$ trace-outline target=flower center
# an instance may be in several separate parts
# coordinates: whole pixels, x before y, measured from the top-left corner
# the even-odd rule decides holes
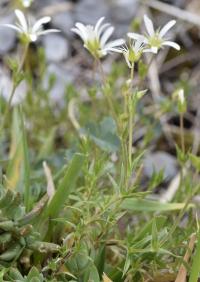
[[[151,47],[155,47],[160,48],[162,44],[162,39],[160,38],[158,33],[154,33],[156,34],[154,36],[149,38],[149,43]]]
[[[127,52],[127,55],[128,59],[131,63],[135,63],[136,62],[140,59],[142,52],[141,50],[136,51],[132,46]]]
[[[98,52],[101,47],[100,45],[100,41],[97,34],[94,29],[93,26],[87,26],[87,41],[85,43],[85,47],[90,51],[92,55],[96,57],[98,56]]]

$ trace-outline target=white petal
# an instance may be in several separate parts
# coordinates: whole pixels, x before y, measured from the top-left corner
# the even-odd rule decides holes
[[[15,9],[15,13],[18,19],[21,26],[26,33],[28,30],[28,25],[25,17],[23,13],[21,12],[23,11],[21,11],[17,9],[16,11]]]
[[[112,27],[110,27],[105,31],[100,40],[101,44],[102,48],[103,47],[109,38],[112,34],[114,30],[114,27],[110,26]]]
[[[75,25],[80,31],[81,32],[83,41],[86,41],[88,37],[87,29],[86,26],[81,23],[76,23]]]
[[[102,33],[106,28],[110,26],[110,24],[108,23],[103,24],[101,27],[100,26],[97,32],[98,37],[100,37]]]
[[[120,48],[108,47],[106,47],[102,50],[107,52],[111,51],[109,52],[123,53],[123,50]]]
[[[152,51],[153,48],[148,48],[150,49],[145,49],[144,48],[143,53],[151,53],[156,54],[158,50],[156,50],[156,53],[153,49]]]
[[[152,53],[157,54],[158,52],[158,47],[152,47],[151,49]]]
[[[152,47],[148,49],[144,49],[143,52],[145,53],[146,52],[150,52],[156,54],[158,53],[158,47]]]
[[[108,47],[108,49],[120,46],[124,44],[125,42],[125,40],[123,39],[119,39],[112,41],[106,44],[105,46],[106,50]]]
[[[32,31],[35,32],[37,32],[41,27],[42,25],[50,22],[51,21],[51,17],[44,17],[40,19],[33,25]]]
[[[143,38],[139,38],[138,41],[137,39],[134,45],[134,49],[136,50],[137,53],[144,45],[144,43]]]
[[[46,30],[36,33],[38,37],[39,36],[44,35],[50,33],[55,33],[60,32],[60,30],[54,29],[49,29],[47,30]]]
[[[39,35],[35,34],[29,34],[30,40],[33,42],[37,41]]]
[[[21,33],[25,32],[23,31],[18,27],[14,25],[10,24],[3,24],[0,26],[3,26],[11,28],[15,30],[20,33]]]
[[[153,23],[150,18],[146,15],[144,15],[144,22],[149,35],[152,36],[155,34]]]
[[[133,33],[134,32],[130,33],[131,32],[127,33],[127,36],[132,39],[137,40],[141,40],[145,43],[148,43],[148,39],[142,35],[141,34]]]
[[[106,17],[101,17],[97,22],[95,26],[95,32],[98,33],[98,31],[101,25],[105,18]]]
[[[162,45],[167,46],[169,46],[179,51],[181,49],[179,45],[177,43],[170,41],[164,41],[162,44]]]
[[[70,30],[80,36],[80,37],[84,42],[85,38],[80,30],[76,28],[73,28]]]
[[[169,21],[160,31],[159,34],[161,38],[176,24],[176,21],[175,20],[171,20],[173,21]]]
[[[124,56],[127,64],[129,68],[132,68],[133,66],[130,62],[128,58],[128,53],[125,53]]]

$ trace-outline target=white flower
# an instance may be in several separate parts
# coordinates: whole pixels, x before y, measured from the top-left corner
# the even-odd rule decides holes
[[[128,36],[133,39],[137,39],[142,38],[145,43],[149,45],[152,50],[153,53],[157,53],[159,49],[163,47],[164,46],[169,46],[177,50],[180,50],[180,46],[176,43],[172,41],[170,41],[166,38],[165,37],[166,34],[176,23],[175,19],[170,21],[160,29],[155,30],[154,27],[153,23],[145,14],[144,16],[144,21],[147,31],[147,35],[145,36],[135,33],[128,33]]]
[[[142,37],[139,38],[135,40],[132,40],[129,47],[126,45],[118,49],[119,53],[121,51],[123,54],[125,58],[127,64],[129,68],[133,68],[135,63],[138,62],[141,57],[143,53],[149,52],[153,52],[152,50],[148,48],[147,50],[146,45]]]
[[[43,28],[43,24],[49,23],[51,20],[51,18],[49,17],[44,17],[35,22],[32,26],[30,23],[30,20],[27,21],[23,12],[19,10],[15,10],[15,13],[18,20],[18,22],[16,25],[8,24],[4,24],[2,25],[11,28],[15,30],[22,36],[23,36],[26,41],[31,42],[35,42],[38,38],[40,36],[48,33],[55,32],[59,32],[59,30],[53,29],[44,30]]]
[[[107,42],[114,30],[114,27],[107,23],[104,23],[103,25],[104,17],[101,17],[97,22],[95,26],[89,25],[85,25],[81,23],[76,23],[74,28],[70,29],[75,33],[80,36],[84,43],[84,47],[95,57],[100,58],[104,56],[108,54],[107,53],[111,51],[115,51],[115,49],[114,48],[124,44],[125,41],[123,39],[119,39],[109,42]]]

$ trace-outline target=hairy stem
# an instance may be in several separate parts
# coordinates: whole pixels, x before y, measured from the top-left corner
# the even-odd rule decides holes
[[[132,84],[134,73],[134,65],[131,69],[130,80],[129,98],[129,106],[128,104],[129,112],[129,138],[128,149],[129,165],[131,168],[132,160],[132,151],[133,135],[133,113],[132,96]]]

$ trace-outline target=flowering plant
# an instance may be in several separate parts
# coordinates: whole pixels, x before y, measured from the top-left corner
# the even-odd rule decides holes
[[[66,82],[68,77],[55,68],[49,68],[46,77],[45,58],[42,52],[35,53],[38,57],[32,55],[31,42],[35,42],[40,36],[50,32],[59,32],[54,29],[45,29],[44,24],[50,23],[51,17],[44,17],[34,23],[28,16],[25,8],[25,14],[19,10],[14,11],[19,22],[15,25],[4,25],[15,30],[25,41],[24,51],[20,61],[9,61],[12,75],[12,84],[4,83],[8,99],[1,93],[2,102],[1,111],[3,115],[0,132],[2,143],[0,150],[2,174],[0,189],[0,274],[3,281],[77,281],[85,282],[139,281],[175,281],[171,274],[176,275],[185,248],[187,256],[193,251],[188,252],[186,221],[179,223],[186,210],[190,220],[189,224],[195,230],[196,219],[187,209],[191,199],[200,188],[199,181],[200,161],[198,157],[190,157],[196,167],[195,178],[191,177],[194,168],[186,179],[183,167],[168,191],[179,191],[169,200],[153,189],[164,183],[165,158],[161,158],[156,169],[144,159],[149,149],[163,147],[162,131],[167,133],[161,119],[176,103],[177,111],[180,116],[180,138],[178,138],[179,130],[175,130],[177,144],[181,143],[181,150],[177,149],[180,167],[187,158],[185,139],[184,121],[187,101],[182,83],[174,95],[174,100],[163,97],[155,99],[152,86],[152,96],[146,96],[148,85],[147,74],[153,84],[159,83],[159,78],[151,77],[153,67],[149,69],[159,50],[167,46],[180,50],[180,45],[167,39],[167,33],[175,24],[174,20],[169,22],[162,28],[155,30],[152,22],[145,14],[144,21],[148,32],[143,34],[128,33],[127,44],[123,38],[109,40],[114,33],[114,27],[104,21],[104,17],[100,18],[95,25],[87,25],[78,22],[71,30],[83,40],[83,45],[92,55],[94,66],[87,74],[90,79],[86,87],[81,83],[78,89],[71,83],[65,87],[57,87],[57,83]],[[112,66],[110,74],[105,73],[102,59],[111,53],[118,53]],[[49,103],[49,94],[53,88],[55,94],[63,90],[62,106]],[[163,212],[171,212],[181,210],[180,217],[159,215]],[[16,99],[18,94],[27,93],[25,101]],[[24,7],[28,7],[31,1],[23,0]],[[170,162],[170,168],[176,172],[174,162]],[[149,165],[153,173],[144,174]],[[126,65],[118,61],[120,57],[125,58]],[[54,81],[58,71],[62,79]],[[175,231],[178,236],[171,245]],[[26,83],[26,87],[21,88],[19,83]],[[78,95],[82,90],[89,95]],[[32,56],[35,63],[32,71]],[[170,269],[166,276],[166,266]],[[183,225],[186,231],[180,232]],[[191,161],[186,168],[190,170]],[[77,60],[71,60],[74,65]],[[40,81],[40,75],[45,80]],[[102,81],[95,82],[100,77]],[[169,149],[175,151],[175,146]],[[37,266],[30,268],[33,263]]]
[[[157,53],[159,49],[163,47],[164,46],[169,46],[177,50],[180,50],[180,46],[176,43],[165,38],[165,36],[170,29],[176,24],[176,21],[174,20],[170,21],[160,29],[155,30],[154,27],[152,20],[146,15],[144,15],[144,21],[147,32],[147,35],[143,35],[131,32],[129,33],[128,34],[129,37],[136,40],[137,39],[142,38],[143,42],[149,45],[149,46],[152,50],[152,52]]]
[[[39,36],[54,32],[59,32],[59,30],[55,29],[49,29],[45,30],[43,29],[43,25],[49,23],[51,20],[51,18],[47,16],[48,17],[44,17],[38,20],[33,24],[30,24],[31,20],[27,20],[23,12],[22,11],[17,9],[15,12],[18,22],[16,25],[10,24],[4,24],[2,25],[13,29],[19,33],[19,34],[25,42],[35,42],[38,38]]]
[[[72,31],[76,33],[76,34],[80,36],[84,43],[84,47],[96,58],[101,58],[105,56],[110,52],[115,51],[115,47],[117,47],[125,43],[124,39],[118,39],[113,41],[107,42],[114,30],[114,29],[115,28],[108,23],[104,23],[103,25],[104,17],[101,17],[97,22],[95,26],[89,25],[85,25],[81,23],[77,23],[75,24],[75,28],[72,28]]]

